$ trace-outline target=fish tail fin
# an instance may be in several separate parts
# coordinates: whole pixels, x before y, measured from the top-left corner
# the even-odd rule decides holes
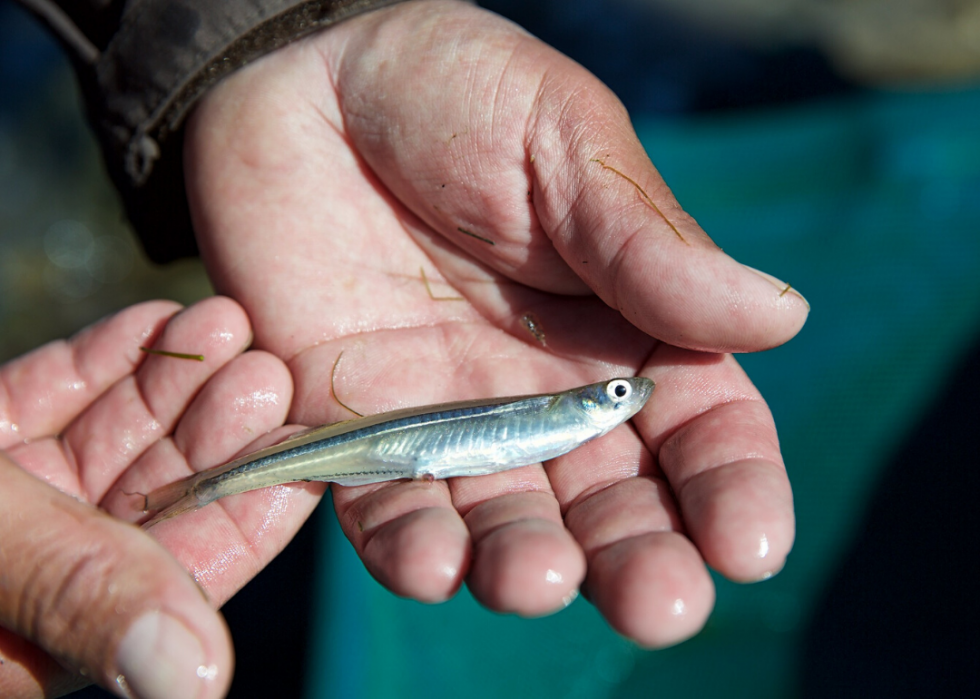
[[[145,530],[150,528],[160,522],[186,512],[199,508],[201,505],[194,493],[190,493],[181,497],[177,500],[156,513],[149,519],[142,523],[141,527]]]
[[[144,513],[153,513],[151,517],[140,525],[144,529],[148,529],[158,523],[183,513],[199,508],[205,503],[201,502],[197,490],[198,484],[206,478],[206,472],[202,472],[165,485],[152,491],[148,494],[136,493],[143,497],[143,505],[142,509]]]

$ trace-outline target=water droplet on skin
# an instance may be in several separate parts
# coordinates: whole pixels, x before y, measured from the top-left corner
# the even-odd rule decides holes
[[[215,586],[241,559],[252,555],[248,547],[241,545],[234,545],[215,553],[201,565],[192,570],[192,576],[202,589]]]
[[[198,667],[196,673],[200,679],[214,680],[218,673],[218,669],[216,665],[212,664],[207,666],[202,665]]]
[[[459,575],[459,567],[449,564],[442,565],[441,571],[442,577],[447,580],[456,580]]]
[[[269,488],[270,499],[266,502],[264,515],[260,524],[253,533],[253,542],[258,543],[281,522],[284,516],[288,512],[291,502],[293,487],[289,485],[280,485]]]
[[[563,580],[562,575],[558,572],[551,569],[548,569],[545,574],[545,578],[548,583],[555,584],[560,584]]]
[[[280,396],[275,391],[264,389],[259,389],[244,396],[237,397],[234,402],[235,409],[240,412],[256,409],[264,406],[277,405],[280,401]]]
[[[682,599],[676,599],[671,607],[671,614],[675,616],[682,616],[686,614],[686,605]]]
[[[768,554],[770,549],[768,539],[764,533],[759,540],[759,546],[757,550],[756,554],[759,559],[764,559]]]

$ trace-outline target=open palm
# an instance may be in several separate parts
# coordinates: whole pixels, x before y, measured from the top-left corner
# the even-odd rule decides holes
[[[0,696],[9,697],[57,696],[91,679],[118,690],[117,677],[124,675],[138,696],[155,696],[161,687],[177,696],[195,696],[199,668],[217,668],[206,696],[222,695],[231,677],[231,653],[226,629],[210,607],[223,601],[280,550],[294,529],[280,528],[265,541],[251,528],[250,556],[239,556],[234,583],[228,584],[209,558],[208,529],[163,532],[162,540],[178,561],[136,528],[105,515],[93,506],[130,521],[140,518],[140,498],[124,494],[228,459],[260,435],[271,440],[285,417],[292,394],[291,376],[281,361],[266,352],[243,352],[252,330],[240,305],[219,296],[182,311],[173,302],[150,302],[134,306],[86,330],[69,341],[52,343],[0,368],[0,450],[0,557]],[[291,519],[296,527],[317,500],[314,493],[294,494],[289,504],[303,511]],[[203,361],[145,355],[140,346],[202,354]],[[276,493],[301,486],[287,486],[260,495],[266,520],[275,516]],[[211,599],[206,599],[180,566],[193,572]],[[193,567],[208,560],[211,569]]]
[[[333,490],[341,524],[370,571],[395,593],[426,601],[445,600],[464,580],[481,602],[496,610],[535,616],[562,607],[581,587],[616,629],[646,645],[672,644],[701,628],[714,601],[705,562],[733,579],[756,580],[778,571],[793,541],[792,500],[769,410],[730,355],[720,352],[760,350],[785,342],[806,320],[806,302],[777,282],[724,256],[677,205],[647,159],[615,97],[581,68],[500,18],[458,2],[418,2],[370,13],[279,51],[231,77],[208,95],[189,124],[185,152],[189,195],[202,254],[217,288],[242,303],[255,326],[255,344],[285,360],[296,383],[290,421],[311,426],[352,416],[341,402],[363,414],[441,401],[556,390],[619,375],[644,374],[658,383],[652,400],[631,426],[546,465],[447,483],[400,483]],[[268,520],[254,517],[209,552],[228,571]],[[202,509],[199,518],[228,516]]]
[[[594,77],[517,28],[466,3],[426,0],[369,13],[275,52],[222,82],[199,104],[186,129],[185,168],[198,241],[215,287],[234,300],[214,298],[171,318],[176,306],[158,302],[132,308],[65,345],[54,345],[4,367],[0,383],[0,445],[15,461],[0,454],[0,695],[16,697],[58,693],[79,682],[53,659],[111,687],[121,673],[140,696],[219,696],[227,690],[232,660],[227,632],[211,608],[224,602],[282,549],[315,505],[323,484],[287,485],[236,496],[160,524],[147,535],[118,520],[139,520],[139,493],[272,441],[299,425],[315,425],[369,413],[442,401],[558,390],[615,376],[643,374],[658,384],[652,399],[631,424],[548,464],[448,483],[405,482],[332,490],[342,526],[369,570],[395,593],[425,601],[445,600],[464,582],[491,609],[533,616],[559,609],[581,589],[618,631],[648,646],[672,644],[698,631],[714,603],[707,565],[736,580],[762,580],[780,569],[794,539],[792,498],[770,412],[729,352],[763,350],[791,339],[806,319],[806,303],[781,283],[728,259],[678,206],[642,150],[620,104]],[[206,355],[203,362],[139,354],[139,344]],[[258,350],[240,354],[252,333]]]

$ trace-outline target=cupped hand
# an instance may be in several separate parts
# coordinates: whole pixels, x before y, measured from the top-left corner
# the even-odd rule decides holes
[[[789,340],[806,321],[806,301],[776,279],[744,267],[724,254],[678,205],[642,150],[623,108],[609,91],[582,68],[504,20],[462,2],[407,2],[361,16],[269,55],[212,89],[188,123],[185,157],[189,199],[202,253],[215,286],[242,304],[254,324],[255,344],[286,361],[296,385],[290,421],[311,425],[402,407],[445,401],[557,390],[616,376],[642,374],[658,384],[652,399],[632,424],[555,461],[498,475],[436,483],[402,482],[332,491],[342,526],[370,572],[396,594],[432,603],[450,597],[463,582],[490,609],[526,615],[547,614],[570,602],[581,588],[616,630],[650,647],[676,643],[702,627],[714,602],[708,565],[734,580],[760,580],[781,569],[794,537],[793,502],[770,411],[728,352],[764,350]],[[212,567],[251,566],[251,554],[239,547],[265,519],[239,508],[223,538],[211,538]],[[228,512],[204,509],[189,516],[204,524]]]
[[[281,361],[266,352],[241,353],[250,341],[251,327],[240,306],[226,298],[213,298],[182,311],[173,302],[150,302],[129,308],[65,341],[52,343],[0,367],[0,596],[0,696],[13,699],[60,695],[94,680],[124,697],[216,697],[225,695],[232,673],[232,651],[227,629],[215,609],[277,554],[313,508],[323,487],[291,485],[253,493],[219,517],[223,502],[203,524],[189,520],[148,536],[130,523],[141,518],[139,493],[227,459],[258,438],[276,439],[293,393],[290,374]],[[202,361],[142,353],[140,347],[203,355]],[[222,567],[214,542],[223,550],[235,548],[235,566]]]

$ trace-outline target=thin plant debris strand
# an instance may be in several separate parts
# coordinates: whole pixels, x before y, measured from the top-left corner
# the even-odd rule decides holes
[[[435,296],[431,288],[429,281],[423,267],[421,265],[419,269],[420,270],[421,278],[427,292],[430,298],[435,301],[461,301],[466,300],[461,296]]]
[[[335,389],[335,375],[340,361],[343,355],[343,351],[341,351],[335,361],[331,372],[330,383],[331,393],[333,397],[337,402],[341,406],[359,417],[364,417],[364,415],[355,410],[343,402],[338,396]]]
[[[791,292],[805,304],[809,311],[810,305],[803,295],[790,284],[786,283],[758,270],[748,267],[749,270],[755,273],[760,277],[771,284],[774,288],[778,289],[778,297],[781,298]]]
[[[460,226],[457,226],[457,231],[481,241],[490,245],[495,245],[494,241],[488,238],[479,235]],[[433,209],[443,216],[446,213],[437,205],[433,203]],[[446,184],[442,184],[441,187],[445,189]]]
[[[457,230],[462,233],[477,239],[490,245],[495,245],[495,242],[487,238],[481,236],[466,229],[462,227],[457,227]]]
[[[607,164],[602,160],[598,158],[594,158],[589,161],[599,164],[603,168],[611,171],[631,184],[638,192],[646,203],[662,218],[681,241],[690,245],[674,225],[665,215],[652,199],[637,182],[619,170]]]
[[[201,354],[194,354],[174,352],[162,350],[153,349],[140,346],[139,350],[147,354],[197,361],[201,362],[205,361],[205,356]]]

